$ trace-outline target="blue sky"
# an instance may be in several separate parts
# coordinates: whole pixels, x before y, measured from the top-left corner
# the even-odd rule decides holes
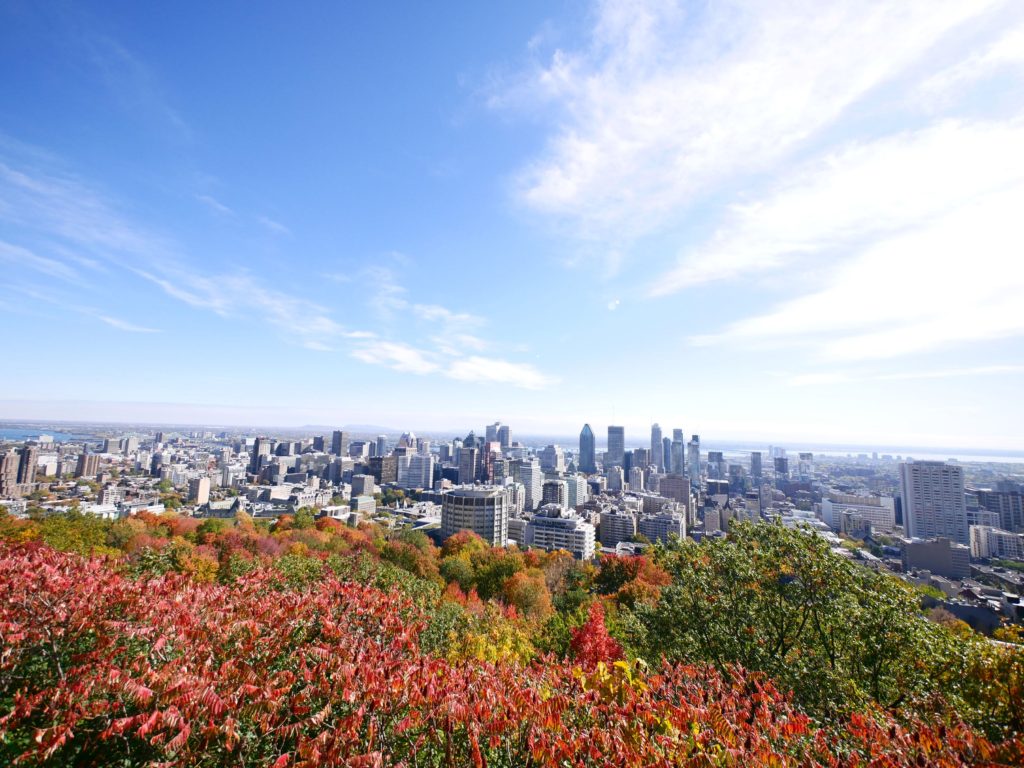
[[[823,3],[522,2],[365,5],[241,3],[0,3],[0,320],[5,328],[0,417],[132,420],[281,425],[371,422],[418,429],[467,429],[499,418],[521,432],[575,433],[582,424],[622,423],[641,435],[652,421],[719,439],[1020,448],[1024,424],[1024,235],[1024,6],[1016,2]]]

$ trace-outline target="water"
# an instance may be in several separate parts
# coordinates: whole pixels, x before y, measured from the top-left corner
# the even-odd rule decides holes
[[[42,433],[52,437],[55,443],[60,443],[74,441],[80,441],[88,439],[94,439],[89,436],[84,435],[35,429],[0,428],[0,441],[11,441],[20,442],[37,439]]]

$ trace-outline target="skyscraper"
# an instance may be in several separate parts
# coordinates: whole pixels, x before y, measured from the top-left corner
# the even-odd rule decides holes
[[[332,448],[331,453],[336,456],[347,456],[349,447],[349,437],[348,433],[340,430],[335,430],[332,436]]]
[[[500,444],[503,451],[507,451],[511,445],[510,427],[507,425],[501,425],[498,430],[498,441]]]
[[[962,544],[969,544],[969,538],[962,466],[937,461],[912,461],[900,464],[900,475],[904,525],[908,536],[925,539],[943,537]]]
[[[525,487],[524,499],[524,511],[532,512],[537,508],[542,499],[543,471],[537,459],[529,459],[521,462],[519,466],[519,480]]]
[[[464,446],[460,449],[459,456],[459,482],[464,485],[474,483],[476,479],[479,465],[479,453],[477,448]]]
[[[701,475],[700,445],[699,435],[693,434],[687,446],[687,457],[688,473],[692,487],[699,489],[700,485]]]
[[[758,482],[763,478],[762,461],[762,455],[760,451],[750,453],[750,471],[751,477]]]
[[[664,471],[664,466],[662,436],[660,425],[656,423],[651,426],[650,451],[650,463],[656,466],[659,472]]]
[[[499,441],[498,433],[502,425],[500,421],[485,427],[485,442],[490,443]]]
[[[27,485],[35,482],[36,471],[39,451],[37,447],[33,446],[27,446],[22,449],[19,463],[18,474],[18,483]]]
[[[387,441],[386,435],[378,435],[376,439],[376,451],[375,455],[378,457],[382,457],[386,455]]]
[[[624,442],[624,427],[620,426],[609,426],[607,429],[607,450],[605,454],[604,466],[605,470],[612,466],[622,466],[624,462],[624,455],[625,451]]]
[[[668,436],[662,438],[662,463],[660,469],[662,473],[666,473],[670,471],[672,458],[671,449],[672,445],[672,441]]]
[[[587,474],[592,474],[597,471],[596,462],[595,438],[593,433],[589,424],[585,424],[582,429],[579,439],[579,462],[578,466],[579,470]]]
[[[253,444],[249,467],[249,474],[258,474],[264,460],[268,459],[271,453],[270,448],[270,441],[267,437],[261,436],[256,438]]]

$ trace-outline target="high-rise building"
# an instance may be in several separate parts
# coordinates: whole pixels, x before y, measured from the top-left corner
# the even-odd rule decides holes
[[[269,460],[271,453],[271,448],[270,441],[266,436],[261,436],[256,438],[253,444],[249,467],[249,474],[259,474],[264,463]]]
[[[570,552],[577,559],[588,560],[594,557],[595,549],[595,530],[593,525],[572,513],[555,504],[545,505],[531,517],[525,528],[524,545],[551,550],[564,550]]]
[[[750,453],[750,473],[756,484],[763,478],[762,462],[762,455],[760,451]]]
[[[571,510],[586,502],[589,495],[589,490],[585,476],[578,474],[566,476],[565,480],[567,487],[567,505]]]
[[[19,462],[18,473],[18,483],[25,485],[31,484],[35,482],[36,470],[38,462],[39,449],[35,446],[26,446],[22,449]]]
[[[507,492],[502,488],[490,486],[489,487],[459,488],[446,491],[442,496],[441,535],[444,540],[461,530],[469,530],[475,532],[489,544],[493,546],[504,546],[508,537],[509,500]]]
[[[498,432],[501,426],[501,422],[499,421],[485,427],[485,442],[490,443],[499,441]]]
[[[669,472],[671,468],[672,455],[671,451],[672,445],[672,440],[666,436],[662,440],[662,461],[659,470],[662,474]]]
[[[398,457],[394,455],[385,456],[381,455],[369,459],[369,464],[370,472],[374,477],[377,483],[382,484],[394,483],[397,482],[398,463]]]
[[[622,491],[625,482],[624,469],[618,465],[613,465],[606,470],[607,482],[607,490],[612,491]]]
[[[524,485],[525,491],[523,511],[528,512],[535,511],[541,502],[542,498],[543,471],[537,459],[528,459],[519,463],[519,481]]]
[[[19,456],[15,451],[11,450],[4,453],[0,454],[0,497],[14,497],[22,495],[18,480],[20,460]]]
[[[943,537],[964,545],[969,544],[969,538],[962,466],[938,461],[912,461],[900,464],[900,475],[904,526],[908,536],[923,539]]]
[[[686,471],[685,441],[681,429],[675,429],[673,432],[673,438],[670,445],[670,460],[669,469],[670,473],[678,475],[684,475]]]
[[[599,535],[602,546],[613,548],[620,542],[633,540],[637,532],[636,515],[629,510],[612,509],[601,510],[599,520]]]
[[[595,438],[593,433],[589,424],[585,424],[581,431],[579,439],[579,456],[578,467],[580,471],[591,475],[597,471],[596,462],[596,457]]]
[[[376,492],[375,480],[372,475],[362,474],[358,474],[352,476],[351,489],[351,494],[353,497],[360,496],[374,496]]]
[[[408,463],[404,473],[404,477],[400,478],[400,486],[409,489],[430,489],[433,484],[434,460],[432,456],[415,454],[406,457]]]
[[[191,479],[188,484],[188,500],[193,503],[200,505],[207,504],[209,501],[211,484],[210,478],[205,476]]]
[[[693,434],[687,446],[687,461],[689,478],[692,487],[699,489],[700,485],[701,475],[700,442],[699,435]]]
[[[375,456],[382,457],[387,454],[387,439],[386,435],[378,435],[376,439],[376,451]]]
[[[979,506],[987,510],[998,514],[999,520],[999,528],[1006,531],[1020,533],[1024,532],[1024,495],[1020,486],[1006,482],[997,485],[996,489],[972,489],[978,500]]]
[[[498,430],[497,439],[503,451],[507,451],[511,446],[511,440],[510,427],[507,425],[501,425]]]
[[[475,447],[471,447],[463,446],[459,452],[459,482],[464,485],[473,484],[476,480],[478,476],[479,464],[479,450]]]
[[[639,466],[634,466],[630,469],[629,476],[629,490],[635,493],[640,493],[645,490],[644,473],[643,469]]]
[[[75,478],[90,478],[95,477],[98,473],[100,456],[97,454],[90,454],[86,451],[79,455],[75,473]]]
[[[560,447],[555,445],[548,445],[538,453],[542,469],[560,473],[564,472],[566,467],[564,453]]]
[[[331,453],[336,456],[343,457],[348,456],[349,446],[349,434],[341,430],[335,430],[332,435],[332,444]]]
[[[605,454],[604,466],[605,470],[612,466],[623,466],[624,462],[625,447],[624,436],[624,427],[620,426],[608,426],[607,431],[607,450]]]
[[[665,469],[663,454],[662,431],[659,424],[656,423],[651,426],[650,451],[650,463],[656,467],[660,473]]]
[[[988,526],[971,526],[969,530],[971,555],[976,558],[994,558],[1024,561],[1024,533],[1015,533]]]
[[[658,541],[667,542],[670,536],[675,536],[681,539],[686,536],[686,522],[685,515],[678,512],[671,511],[670,507],[658,513],[641,515],[638,524],[638,532],[652,542]]]
[[[568,507],[568,484],[562,480],[545,480],[542,486],[542,505],[555,504],[563,508]]]
[[[774,471],[776,483],[783,481],[787,481],[789,478],[789,461],[787,457],[776,457],[774,460]]]

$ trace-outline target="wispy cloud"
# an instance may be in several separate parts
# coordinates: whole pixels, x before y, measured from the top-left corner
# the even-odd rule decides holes
[[[839,371],[833,372],[820,372],[801,374],[791,377],[788,382],[792,386],[802,387],[807,386],[817,386],[840,383],[878,382],[897,381],[932,380],[1024,373],[1024,364],[1001,364],[995,365],[915,371],[906,371],[891,373],[851,373]]]
[[[557,382],[554,378],[544,375],[533,366],[528,364],[511,362],[506,360],[487,357],[472,356],[454,360],[445,374],[451,378],[466,381],[507,383],[526,389],[537,390],[544,389]]]
[[[998,2],[963,3],[956,0],[911,0],[899,3],[768,3],[689,6],[674,2],[639,3],[628,0],[609,0],[598,5],[588,47],[581,50],[557,50],[545,67],[529,74],[525,88],[510,88],[512,98],[495,98],[498,104],[520,103],[516,93],[537,93],[561,110],[559,124],[544,153],[519,174],[516,193],[527,207],[571,224],[579,236],[620,243],[676,224],[692,203],[732,178],[766,170],[812,140],[868,92],[901,76],[952,30],[998,6]]]
[[[126,332],[151,334],[152,333],[160,333],[159,329],[151,328],[137,325],[124,320],[106,315],[98,315],[98,319],[112,327]]]
[[[197,200],[202,203],[215,213],[224,216],[234,216],[235,212],[229,207],[212,196],[207,194],[196,195]]]
[[[287,226],[267,216],[258,216],[257,221],[269,231],[277,235],[290,235],[291,231]]]
[[[6,242],[0,240],[0,262],[5,262],[11,265],[25,266],[47,275],[67,281],[76,281],[80,278],[78,272],[66,263],[45,257],[39,256],[29,249]]]
[[[710,281],[747,277],[810,256],[845,256],[851,248],[943,217],[983,195],[1024,182],[1024,154],[1018,150],[1024,141],[1024,118],[1001,122],[945,121],[921,130],[906,132],[871,142],[854,142],[791,172],[780,185],[761,200],[735,206],[709,243],[684,252],[676,266],[658,277],[650,286],[650,294],[659,297]]]
[[[352,356],[361,361],[370,364],[383,365],[398,371],[417,374],[433,373],[439,369],[439,364],[428,359],[424,352],[407,344],[396,342],[379,341],[357,348],[352,352]]]

